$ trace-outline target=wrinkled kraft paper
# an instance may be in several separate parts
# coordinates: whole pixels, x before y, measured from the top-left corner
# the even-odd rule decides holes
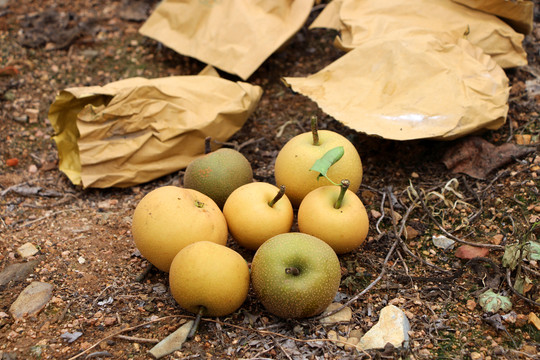
[[[68,88],[58,94],[49,111],[49,119],[56,133],[55,139],[59,153],[59,167],[75,185],[81,185],[85,188],[127,187],[149,181],[184,168],[195,158],[204,152],[204,139],[208,136],[217,141],[225,141],[241,128],[256,106],[262,94],[262,88],[242,82],[233,82],[215,76],[199,75],[195,76],[178,76],[154,79],[134,78],[114,82],[103,86]]]
[[[465,37],[473,44],[483,49],[485,53],[493,57],[496,62],[503,68],[508,68],[527,65],[526,53],[523,48],[522,43],[524,35],[515,31],[512,27],[496,16],[454,2],[450,0],[395,0],[391,1],[369,0],[334,0],[321,13],[309,28],[332,28],[340,31],[340,36],[336,38],[336,46],[348,51],[368,40],[376,37],[385,36],[397,32],[402,36],[414,36],[418,32],[423,33],[427,31],[450,33],[456,38]]]
[[[440,139],[453,139],[483,129],[495,129],[504,124],[508,110],[507,102],[509,94],[508,79],[503,69],[480,49],[464,39],[456,39],[446,34],[436,35],[429,33],[408,38],[392,32],[392,36],[380,37],[365,42],[322,70],[305,78],[285,77],[284,81],[294,90],[314,100],[325,112],[352,129],[371,135],[376,135],[387,139],[406,140],[427,138]]]
[[[454,2],[462,4],[481,11],[495,15],[503,19],[517,31],[524,34],[528,34],[532,32],[533,27],[534,9],[534,2],[527,0],[453,0]]]
[[[142,35],[152,38],[183,55],[189,56],[246,80],[253,74],[268,57],[288,41],[303,25],[307,19],[313,6],[314,0],[231,0],[227,1],[217,0],[163,0],[139,30]]]

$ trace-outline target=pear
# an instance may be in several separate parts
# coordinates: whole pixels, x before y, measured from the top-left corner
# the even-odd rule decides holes
[[[161,271],[168,272],[172,261],[177,253],[188,245],[198,241],[210,241],[222,245],[226,244],[228,236],[228,230],[226,220],[222,212],[211,198],[197,191],[173,186],[164,186],[153,190],[144,196],[135,208],[132,219],[132,233],[135,244],[140,253],[152,264]]]
[[[319,177],[319,172],[309,170],[315,162],[331,149],[341,146],[344,148],[344,156],[328,170],[328,178],[338,181],[345,178],[350,180],[350,191],[357,192],[362,181],[363,169],[360,156],[354,145],[345,137],[333,131],[327,130],[318,130],[316,118],[312,118],[311,123],[312,131],[303,133],[294,137],[283,146],[276,159],[274,173],[277,186],[285,185],[289,199],[295,208],[298,208],[303,198],[310,192],[319,187],[333,185],[330,181],[323,177]]]
[[[232,249],[223,245],[205,241],[200,241],[187,246],[176,255],[170,267],[169,285],[172,296],[181,307],[197,315],[200,311],[205,316],[225,316],[237,310],[247,298],[250,281],[250,275],[248,265],[242,256]]]
[[[295,232],[276,235],[262,244],[257,250],[253,258],[251,268],[251,281],[255,294],[267,311],[281,318],[304,318],[314,316],[323,312],[333,300],[339,288],[341,279],[341,270],[339,258],[332,248],[324,241],[311,235]]]
[[[245,156],[238,151],[228,148],[222,148],[209,153],[209,143],[207,138],[206,154],[203,156],[192,161],[187,167],[184,175],[183,184],[185,188],[194,189],[212,198],[220,208],[223,208],[225,202],[230,194],[239,187],[253,181],[253,173],[251,165]]]

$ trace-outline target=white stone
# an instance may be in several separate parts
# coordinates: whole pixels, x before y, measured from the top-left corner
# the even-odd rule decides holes
[[[194,322],[192,319],[183,325],[174,332],[169,335],[163,340],[154,346],[149,352],[151,356],[155,359],[159,359],[178,350],[180,350],[183,344],[186,340],[189,333]]]
[[[328,316],[326,316],[320,319],[320,323],[327,325],[344,322],[350,322],[352,318],[352,311],[350,307],[345,307],[338,312]],[[325,310],[322,315],[330,313],[342,307],[343,305],[339,303],[331,303]]]
[[[53,285],[46,283],[34,281],[24,289],[10,307],[10,312],[15,319],[20,319],[27,315],[33,315],[41,311],[52,297]]]
[[[387,343],[391,343],[395,347],[403,347],[408,348],[409,344],[409,337],[408,332],[410,329],[410,324],[404,312],[394,305],[388,305],[381,310],[378,323],[373,326],[360,340],[358,347],[364,350],[373,349],[383,349]]]
[[[32,243],[28,242],[21,246],[17,249],[17,253],[23,258],[27,258],[32,256],[38,253],[39,251]]]
[[[443,235],[438,235],[440,236],[433,236],[432,240],[435,246],[442,249],[446,250],[450,249],[455,245],[455,241]]]

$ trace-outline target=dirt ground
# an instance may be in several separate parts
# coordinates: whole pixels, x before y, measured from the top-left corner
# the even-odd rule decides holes
[[[280,77],[310,75],[344,54],[332,46],[335,32],[303,28],[283,50],[271,56],[248,81],[265,89],[261,101],[242,129],[229,140],[252,164],[255,180],[273,183],[273,162],[279,150],[292,137],[309,129],[309,117],[318,115],[321,127],[346,135],[357,147],[364,165],[363,185],[358,192],[370,215],[370,232],[362,249],[340,257],[343,276],[339,296],[353,311],[352,321],[344,324],[322,325],[317,319],[283,320],[267,313],[251,292],[241,309],[226,317],[204,319],[196,336],[166,359],[217,358],[327,359],[408,357],[415,359],[539,359],[540,333],[532,315],[540,316],[540,268],[536,260],[519,253],[518,266],[511,270],[501,261],[508,246],[538,240],[540,213],[539,191],[540,159],[537,152],[540,137],[538,92],[532,93],[529,81],[540,81],[540,29],[536,27],[524,42],[530,65],[507,71],[511,88],[508,121],[502,128],[479,135],[493,145],[526,144],[533,152],[511,159],[481,180],[449,171],[442,162],[443,156],[461,141],[388,141],[353,132],[322,112],[314,102],[285,88]],[[206,65],[178,54],[137,33],[156,1],[78,0],[68,2],[21,0],[0,2],[0,271],[12,264],[38,260],[29,276],[0,286],[0,359],[69,359],[82,358],[147,359],[149,349],[193,316],[180,308],[168,292],[168,275],[151,268],[136,250],[130,231],[131,217],[138,202],[148,191],[164,185],[182,185],[182,171],[127,189],[82,189],[73,185],[58,169],[58,155],[47,113],[58,91],[69,87],[99,85],[134,76],[150,78],[197,73]],[[327,340],[330,330],[346,337],[352,330],[368,331],[377,321],[380,308],[392,303],[404,310],[411,324],[410,349],[388,349],[359,353]],[[32,280],[54,285],[53,296],[40,313],[15,322],[9,313],[10,306]],[[435,247],[432,240],[437,234],[480,245],[470,261],[454,249],[445,250]],[[487,313],[479,303],[479,295],[489,288],[511,300],[512,310]],[[17,250],[28,241],[40,251],[30,258],[21,258]],[[230,238],[229,245],[250,261],[254,253],[241,249]],[[38,23],[35,19],[49,9],[50,17]],[[395,227],[391,219],[392,210],[397,213]],[[308,24],[320,12],[314,9]]]

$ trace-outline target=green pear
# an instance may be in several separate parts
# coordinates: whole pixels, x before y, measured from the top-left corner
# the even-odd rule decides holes
[[[341,269],[339,260],[333,249],[325,242],[311,235],[300,233],[286,233],[277,235],[263,243],[256,252],[252,261],[251,270],[252,286],[257,297],[269,312],[283,318],[302,318],[314,316],[323,312],[333,300],[339,288],[341,277]]]
[[[228,197],[234,190],[243,185],[253,181],[253,172],[250,164],[246,157],[238,151],[228,148],[222,148],[212,152],[209,152],[203,156],[192,161],[187,167],[184,176],[183,183],[184,187],[196,190],[212,198],[221,209]]]

